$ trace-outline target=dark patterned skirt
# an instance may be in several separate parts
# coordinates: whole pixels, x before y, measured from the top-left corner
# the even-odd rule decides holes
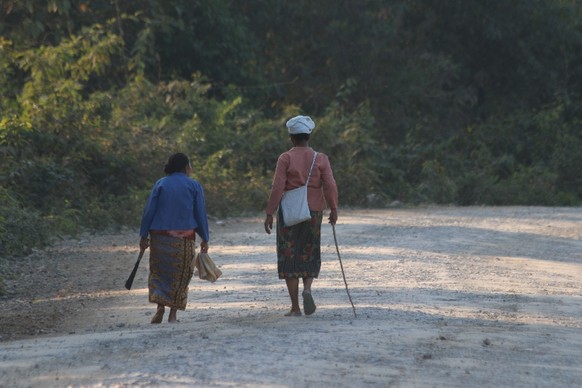
[[[150,234],[150,269],[148,281],[149,295],[149,302],[155,303],[184,311],[187,303],[188,290],[188,286],[193,274],[195,247],[193,239],[154,234]]]
[[[317,211],[311,211],[311,220],[306,221],[286,228],[280,220],[282,220],[281,210],[279,209],[277,221],[277,247],[278,269],[279,279],[312,277],[317,278],[319,274],[321,266],[321,228],[323,212]]]

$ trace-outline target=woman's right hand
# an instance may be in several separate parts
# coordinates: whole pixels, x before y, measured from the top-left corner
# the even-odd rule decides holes
[[[271,215],[266,215],[266,217],[264,223],[264,227],[267,234],[271,234],[271,232],[273,225],[273,216]]]
[[[330,211],[329,222],[330,224],[335,225],[337,221],[338,217],[337,210],[332,210]]]
[[[208,251],[208,247],[209,249],[208,243],[206,241],[202,241],[200,244],[200,248],[202,253],[207,253]]]

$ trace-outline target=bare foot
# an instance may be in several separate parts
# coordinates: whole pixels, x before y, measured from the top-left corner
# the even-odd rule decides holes
[[[162,305],[161,309],[159,306],[156,312],[152,318],[151,321],[152,324],[158,324],[162,322],[164,313],[165,311],[165,309]]]
[[[312,296],[310,290],[306,290],[302,293],[304,304],[304,310],[306,315],[310,315],[314,313],[316,309],[316,306]]]
[[[176,323],[180,322],[177,320],[177,310],[172,308],[169,315],[168,320],[169,323]]]
[[[285,314],[284,315],[284,316],[289,317],[297,317],[302,316],[302,315],[301,311],[295,311],[291,310],[291,311]]]

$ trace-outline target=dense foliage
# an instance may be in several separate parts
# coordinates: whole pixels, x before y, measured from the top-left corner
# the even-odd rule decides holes
[[[161,176],[166,157],[179,150],[192,156],[195,176],[206,188],[209,214],[219,216],[256,212],[265,205],[277,155],[289,147],[283,123],[294,114],[309,114],[318,125],[310,144],[329,155],[340,189],[342,206],[384,206],[393,202],[510,205],[580,205],[582,201],[582,2],[578,0],[330,0],[306,1],[261,0],[247,1],[222,0],[0,0],[0,255],[25,253],[51,236],[137,224],[152,183]]]

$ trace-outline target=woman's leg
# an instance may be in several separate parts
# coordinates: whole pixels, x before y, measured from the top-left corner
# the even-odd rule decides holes
[[[313,277],[307,277],[303,278],[304,290],[302,294],[303,297],[304,311],[306,315],[310,315],[314,313],[316,309],[315,303],[311,294],[311,286],[313,282]]]
[[[301,311],[299,305],[298,299],[299,279],[297,278],[286,278],[286,283],[291,301],[292,304],[290,312],[285,315],[290,316],[294,316],[301,315]]]
[[[177,321],[177,316],[176,318],[177,313],[177,309],[173,308],[171,308],[168,320],[169,323],[176,323]]]

